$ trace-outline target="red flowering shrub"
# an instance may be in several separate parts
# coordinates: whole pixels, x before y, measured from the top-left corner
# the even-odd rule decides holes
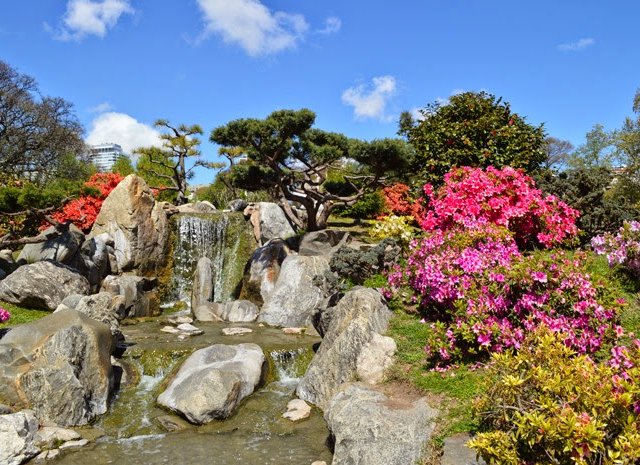
[[[401,183],[397,183],[383,189],[383,194],[385,201],[386,208],[395,216],[407,216],[412,217],[417,220],[423,216],[425,212],[420,199],[415,199],[411,194],[409,186]]]
[[[89,231],[93,225],[99,213],[104,200],[123,178],[119,173],[95,173],[85,184],[86,187],[95,189],[100,193],[97,195],[86,195],[70,201],[65,204],[62,209],[51,215],[56,221],[63,222],[70,220],[80,229],[85,232]]]
[[[506,228],[514,234],[514,238],[520,249],[538,245],[550,247],[560,244],[577,236],[578,230],[575,224],[579,212],[553,196],[544,194],[536,188],[533,180],[522,171],[507,167],[500,169],[489,167],[485,169],[477,168],[463,167],[454,169],[445,175],[444,185],[435,191],[430,184],[426,184],[423,189],[425,197],[423,201],[426,206],[423,214],[416,219],[425,231],[459,229],[467,229],[490,224],[498,225]]]

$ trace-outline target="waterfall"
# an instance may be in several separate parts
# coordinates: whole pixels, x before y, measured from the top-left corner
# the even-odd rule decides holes
[[[277,379],[281,384],[296,384],[304,373],[310,360],[313,356],[313,351],[309,348],[303,347],[295,349],[274,350],[269,353],[274,365]]]
[[[195,215],[181,214],[176,217],[176,236],[173,255],[173,270],[166,302],[182,301],[189,305],[194,272],[199,258],[208,257],[212,261],[213,297],[214,302],[223,302],[236,298],[244,267],[254,248],[255,244],[251,230],[240,213],[221,212],[212,214]]]

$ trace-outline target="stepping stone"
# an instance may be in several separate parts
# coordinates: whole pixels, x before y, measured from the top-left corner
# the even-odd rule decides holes
[[[165,326],[159,330],[162,332],[164,332],[174,334],[179,334],[181,333],[180,330],[179,330],[172,326]]]
[[[249,328],[238,327],[234,327],[230,328],[223,328],[222,333],[227,336],[242,335],[247,334],[253,332],[253,330]]]
[[[471,437],[465,433],[460,433],[444,439],[443,454],[441,461],[441,465],[486,465],[485,461],[481,459],[476,460],[476,452],[465,445]]]
[[[178,316],[176,317],[172,317],[167,320],[169,323],[174,325],[189,324],[193,323],[194,319],[188,316]]]
[[[283,334],[296,335],[301,335],[305,334],[306,328],[302,327],[287,327],[282,329]]]
[[[90,442],[86,439],[79,439],[81,440],[70,441],[66,442],[59,447],[60,450],[70,449],[84,447]]]
[[[197,335],[204,334],[204,331],[188,323],[184,323],[177,326],[176,329],[180,331],[181,333],[189,335]]]
[[[311,408],[304,400],[298,399],[292,399],[287,405],[287,411],[281,416],[294,422],[299,421],[305,419],[309,417],[311,412]]]

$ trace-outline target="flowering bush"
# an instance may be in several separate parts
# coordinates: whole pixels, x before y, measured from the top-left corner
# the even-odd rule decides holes
[[[412,292],[426,323],[432,325],[433,335],[425,347],[427,358],[438,368],[445,367],[463,359],[482,358],[493,352],[501,352],[507,348],[519,348],[526,334],[543,324],[555,332],[562,333],[566,344],[578,353],[594,353],[606,343],[615,339],[617,315],[622,302],[616,300],[606,283],[593,284],[585,270],[585,256],[577,253],[572,259],[564,252],[539,252],[526,257],[520,253],[512,236],[506,229],[488,224],[465,231],[434,231],[421,240],[411,244],[407,263],[389,274],[389,282],[395,290],[406,285]]]
[[[634,221],[629,222],[624,222],[617,234],[608,233],[594,237],[591,241],[592,248],[597,255],[606,255],[610,266],[621,265],[637,277],[640,277],[640,222]]]
[[[390,215],[375,221],[368,234],[375,240],[382,240],[386,238],[391,238],[396,240],[400,245],[406,246],[413,239],[416,228],[412,227],[413,217],[407,216],[402,216]]]
[[[7,321],[10,317],[10,313],[6,310],[4,308],[0,307],[0,323]]]
[[[409,186],[401,183],[397,183],[393,185],[385,188],[382,191],[387,210],[393,215],[404,217],[410,217],[416,220],[425,214],[424,207],[422,206],[421,199],[416,199],[411,193]]]
[[[632,366],[622,369],[620,365],[597,363],[587,356],[578,355],[562,343],[562,339],[544,330],[535,333],[517,354],[495,354],[490,369],[490,384],[486,392],[476,402],[481,432],[468,443],[489,463],[508,465],[535,464],[592,465],[637,464],[640,456],[640,367]],[[626,350],[631,359],[639,360],[640,352],[637,340],[634,347]]]
[[[507,167],[500,169],[489,167],[485,169],[477,168],[463,167],[454,169],[445,175],[444,184],[435,191],[429,183],[423,187],[426,209],[423,215],[417,218],[420,226],[427,231],[439,229],[449,230],[454,228],[465,229],[492,224],[504,227],[511,231],[519,247],[524,248],[540,245],[547,247],[558,245],[577,236],[578,230],[574,222],[580,213],[551,195],[545,196],[535,185],[534,181],[522,171]]]
[[[93,225],[99,213],[104,200],[123,178],[119,173],[96,173],[85,183],[85,187],[99,191],[97,195],[86,195],[70,201],[65,204],[62,209],[51,215],[56,221],[63,222],[70,220],[80,229],[85,232],[89,231]]]

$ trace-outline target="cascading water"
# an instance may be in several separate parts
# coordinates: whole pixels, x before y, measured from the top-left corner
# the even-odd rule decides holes
[[[213,289],[213,302],[225,302],[235,297],[245,263],[253,247],[247,244],[252,240],[242,215],[237,213],[222,212],[213,214],[199,215],[180,214],[176,220],[176,236],[173,257],[173,270],[168,294],[165,298],[165,304],[181,301],[189,305],[193,276],[198,260],[203,257],[209,258],[212,263]]]

